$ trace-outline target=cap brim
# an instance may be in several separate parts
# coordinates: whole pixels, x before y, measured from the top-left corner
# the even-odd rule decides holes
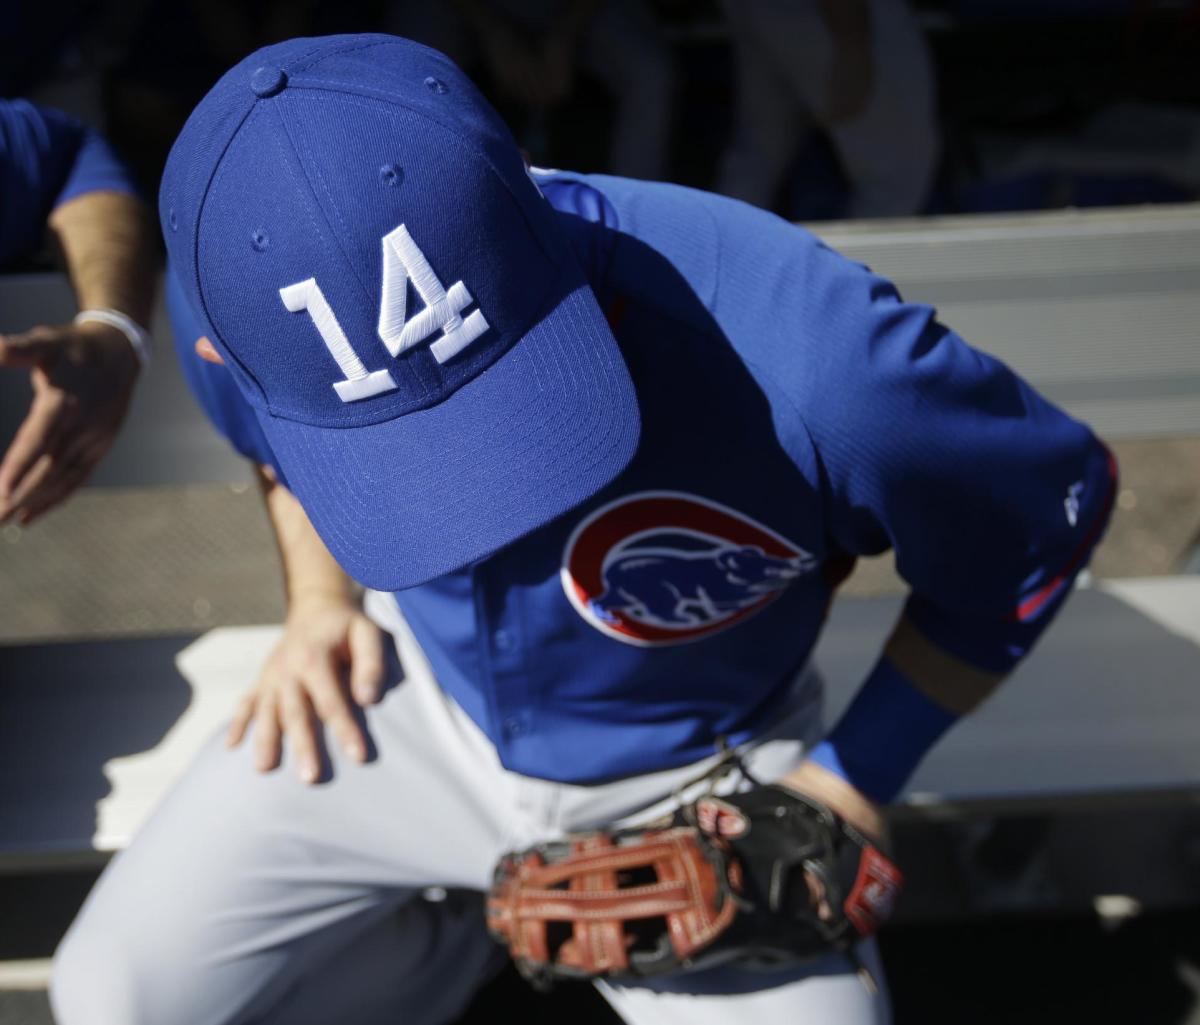
[[[641,424],[632,381],[603,313],[577,267],[565,265],[555,306],[490,367],[436,406],[371,426],[343,429],[319,428],[259,413],[259,419],[290,485],[317,531],[342,567],[364,586],[391,591],[418,585],[484,558],[590,498],[623,471],[637,447]]]

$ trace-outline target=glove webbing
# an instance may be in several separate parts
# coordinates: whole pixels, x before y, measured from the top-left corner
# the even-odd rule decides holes
[[[553,844],[528,853],[523,860],[504,862],[498,875],[499,892],[489,903],[489,925],[509,943],[518,964],[554,964],[587,976],[629,970],[630,951],[638,939],[626,924],[651,917],[665,920],[675,958],[681,961],[704,946],[727,927],[737,910],[735,902],[717,891],[722,888],[689,828],[651,832],[640,845],[622,846],[611,835],[599,834],[575,839],[568,845],[572,860],[567,866],[553,861]],[[570,922],[570,935],[556,949],[549,922]],[[637,870],[652,870],[656,882],[630,882]]]

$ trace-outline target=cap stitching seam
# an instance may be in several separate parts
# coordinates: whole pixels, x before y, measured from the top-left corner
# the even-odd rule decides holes
[[[226,159],[235,141],[243,128],[257,110],[257,104],[251,104],[234,128],[217,156],[213,171],[203,189],[201,202],[196,214],[192,250],[193,271],[195,283],[205,320],[221,335],[219,326],[210,308],[200,282],[200,228],[204,213],[218,180],[223,176],[227,169]],[[270,410],[270,403],[264,387],[254,374],[222,338],[222,344],[258,392],[264,407]]]
[[[328,228],[335,237],[336,244],[368,302],[372,297],[365,279],[361,274],[357,262],[351,259],[341,240],[351,236],[351,230],[332,201],[332,195],[323,179],[314,182],[314,177],[309,173],[307,163],[312,157],[312,151],[296,138],[281,110],[278,114],[278,119],[295,154],[303,178],[316,199],[319,185],[321,192],[329,202],[329,211],[318,201],[317,205],[320,210]],[[337,226],[341,228],[341,235],[335,229],[335,225],[330,222],[330,212],[337,220]]]
[[[508,187],[504,178],[490,161],[460,133],[438,119],[431,117],[427,119],[449,133],[467,151],[480,157],[495,179],[503,186],[515,205],[523,222],[554,272],[553,283],[561,280],[560,261],[555,259],[543,246],[535,226],[531,224],[520,202]],[[376,112],[380,106],[387,110],[398,108],[411,112],[421,117],[427,117],[424,113],[406,104],[395,102],[376,95],[365,96],[357,92],[345,92],[338,90],[343,102]],[[436,387],[430,388],[425,381],[414,373],[413,378],[424,389],[416,408],[427,408],[444,392],[444,382],[438,382]],[[303,151],[285,124],[285,129],[305,179],[316,192],[305,166],[304,156],[311,151]],[[540,312],[550,308],[548,304],[553,288],[551,284],[536,307]],[[580,262],[572,251],[568,240],[564,238],[563,245],[567,258],[578,266]],[[547,203],[555,230],[563,231],[558,222],[559,213]],[[344,259],[352,263],[339,238],[337,243]],[[511,342],[494,359],[499,359],[512,348],[515,342]],[[585,272],[581,274],[586,287],[592,287]],[[368,300],[374,299],[369,290],[365,290]],[[287,418],[297,420],[296,414],[287,414]],[[323,216],[326,211],[321,207]]]
[[[453,135],[477,158],[485,164],[514,202],[523,221],[545,256],[552,261],[557,256],[545,247],[536,226],[531,222],[524,204],[505,176],[487,154],[466,135],[456,123],[433,114],[385,92],[333,80],[315,79],[307,82],[289,82],[289,89],[334,92],[344,96],[408,110],[417,116],[436,124]],[[510,139],[512,146],[516,149],[516,143]]]
[[[278,153],[285,172],[296,184],[300,184],[295,165],[299,165],[299,173],[311,191],[312,186],[303,168],[303,161],[288,130],[281,113],[276,108],[274,112],[292,149],[291,160],[285,150],[279,137],[272,134],[272,142]],[[313,230],[315,238],[320,238],[322,234],[319,224],[308,204],[301,202],[300,206]],[[284,412],[268,399],[267,407],[272,416],[281,416],[287,419],[294,419],[294,414]],[[326,230],[333,235],[332,227],[326,220]],[[347,257],[343,249],[343,258]]]
[[[319,200],[317,204],[328,224],[330,216],[335,218],[343,233],[336,238],[336,243],[360,288],[368,306],[378,302],[379,296],[362,273],[357,260],[352,259],[342,240],[353,237],[353,231],[340,212],[324,176],[313,176],[307,169],[310,164],[315,167],[318,163],[313,154],[313,150],[294,135],[281,112],[279,117],[289,140],[298,157],[302,174],[313,190],[315,198],[317,184],[326,201],[323,205]],[[435,396],[440,389],[429,382],[418,366],[402,364],[413,382],[420,390],[422,404]],[[371,340],[379,340],[374,335]],[[333,229],[334,225],[330,223],[329,228]]]

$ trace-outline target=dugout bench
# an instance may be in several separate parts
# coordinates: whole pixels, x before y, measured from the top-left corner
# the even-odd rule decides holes
[[[904,907],[905,917],[924,918],[999,910],[1079,909],[1093,904],[1104,914],[1193,904],[1200,890],[1200,578],[1125,580],[1079,590],[1031,660],[976,714],[953,730],[923,764],[890,816],[911,885]],[[0,871],[50,870],[96,864],[127,843],[156,801],[225,718],[274,643],[279,627],[221,627],[198,637],[173,636],[10,646],[5,649],[0,726]],[[866,673],[901,604],[899,596],[839,600],[818,651],[834,717]]]

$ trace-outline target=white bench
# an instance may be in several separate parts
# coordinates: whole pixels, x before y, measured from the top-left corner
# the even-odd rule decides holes
[[[1109,834],[1101,824],[1115,814],[1166,814],[1172,823],[1163,843],[1194,823],[1200,833],[1200,577],[1133,580],[1078,591],[1035,654],[982,710],[955,728],[922,765],[892,817],[915,845],[953,846],[956,861],[998,821],[1042,816],[1067,846],[1082,844],[1078,828]],[[278,627],[219,628],[197,638],[155,638],[3,648],[6,671],[0,689],[0,871],[98,863],[125,844],[199,748],[227,717],[236,698],[252,680],[278,634]],[[847,598],[836,603],[817,656],[829,682],[829,712],[835,716],[873,661],[899,606],[899,598]],[[1132,874],[1126,886],[1142,903],[1169,904],[1196,897],[1196,877],[1170,865],[1170,849],[1157,852],[1161,865],[1147,864],[1143,841],[1134,835],[1135,851],[1104,851],[1105,865],[1079,864],[1065,885],[1085,889],[1071,898],[1082,901],[1123,860]],[[944,910],[946,880],[925,880],[926,905]],[[907,859],[918,866],[936,861],[926,850]],[[913,825],[953,827],[940,838]],[[1036,836],[1041,857],[1049,841],[1044,830]],[[977,908],[984,887],[971,898]]]
[[[1009,215],[925,218],[901,222],[866,222],[815,225],[814,230],[833,247],[896,281],[904,297],[936,305],[941,319],[971,343],[1003,359],[1049,397],[1110,439],[1200,434],[1200,346],[1196,342],[1196,326],[1200,321],[1200,203],[1187,205]]]

